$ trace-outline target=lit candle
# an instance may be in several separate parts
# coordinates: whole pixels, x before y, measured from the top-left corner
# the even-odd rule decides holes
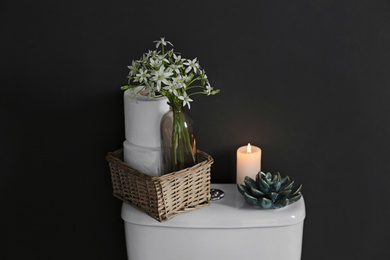
[[[237,184],[243,184],[245,176],[249,176],[253,179],[255,179],[256,174],[257,175],[261,168],[261,149],[258,147],[254,146],[250,146],[249,142],[247,146],[243,146],[237,149],[237,165],[236,180]]]

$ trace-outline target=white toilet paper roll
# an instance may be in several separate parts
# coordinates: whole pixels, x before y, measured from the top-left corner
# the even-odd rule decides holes
[[[123,144],[123,150],[124,162],[133,168],[139,171],[152,176],[160,176],[162,172],[162,153],[160,147],[156,148],[142,147],[131,143],[126,140]]]
[[[155,98],[150,98],[146,96],[138,95],[134,101],[130,94],[130,90],[124,91],[124,103],[125,125],[125,136],[127,141],[133,144],[143,147],[160,147],[160,124],[162,116],[169,110],[169,106],[167,103],[167,97]]]

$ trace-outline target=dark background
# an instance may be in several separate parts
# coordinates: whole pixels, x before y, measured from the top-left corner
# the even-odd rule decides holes
[[[190,111],[196,123],[198,147],[213,156],[212,183],[235,183],[235,153],[237,148],[249,142],[261,147],[263,152],[262,167],[264,171],[279,171],[302,183],[307,210],[305,223],[302,260],[355,259],[387,259],[390,253],[389,207],[388,203],[390,180],[389,144],[390,110],[390,1],[329,0],[193,1],[91,1],[34,1],[0,0],[0,121],[0,175],[0,259],[126,259],[123,223],[120,217],[121,202],[113,197],[106,153],[120,148],[124,139],[123,106],[121,87],[126,83],[127,65],[154,46],[153,41],[164,35],[185,58],[198,58],[214,87],[221,89],[221,94],[212,97],[196,96]]]

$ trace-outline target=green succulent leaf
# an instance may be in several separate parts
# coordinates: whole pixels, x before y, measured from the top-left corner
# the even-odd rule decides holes
[[[291,183],[286,183],[285,186],[282,186],[281,190],[285,190],[290,189],[293,187],[294,183],[294,181],[289,182]]]
[[[256,183],[258,183],[261,175],[262,174],[261,170],[260,173],[259,171],[255,178]]]
[[[275,202],[278,197],[278,193],[276,192],[271,192],[267,194],[267,197],[273,202]]]
[[[281,175],[278,171],[277,174],[278,178],[278,182],[281,182],[282,180]]]
[[[268,184],[272,183],[272,174],[268,172],[265,176],[265,179]]]
[[[273,204],[278,208],[281,208],[287,206],[289,203],[289,199],[285,198],[278,200]]]
[[[264,193],[259,190],[258,189],[251,186],[250,189],[251,193],[254,197],[259,198],[264,196]]]
[[[250,189],[245,186],[246,185],[241,184],[237,184],[238,192],[239,190],[240,194],[244,196],[245,193],[249,193],[251,192]]]
[[[289,204],[291,204],[299,200],[302,196],[301,194],[297,194],[289,198]]]
[[[259,185],[260,190],[262,190],[262,191],[267,193],[270,189],[270,187],[268,183],[260,177],[258,183],[258,187]]]
[[[291,189],[287,190],[284,190],[279,192],[279,194],[280,198],[284,198],[289,197],[292,191]]]
[[[275,192],[279,192],[279,191],[281,187],[281,183],[280,182],[276,182],[276,184],[275,182],[273,188]]]
[[[261,170],[256,176],[256,181],[259,181],[261,177],[262,178],[265,178],[265,172],[264,174]]]
[[[246,193],[244,195],[245,200],[251,205],[254,206],[258,205],[258,199]]]
[[[300,192],[302,188],[302,184],[297,187],[295,188],[294,189],[291,195],[293,196],[299,193],[300,193]]]
[[[258,189],[258,185],[257,185],[256,181],[255,181],[251,178],[248,176],[247,175],[244,179],[244,182],[248,188],[252,187],[256,189]]]
[[[282,178],[281,181],[281,185],[282,187],[289,183],[290,181],[290,180],[289,176],[286,176]]]
[[[274,174],[272,180],[272,184],[274,184],[278,183],[278,178],[277,174]]]
[[[260,198],[258,201],[258,205],[262,207],[268,209],[269,207],[270,209],[273,203],[272,202],[272,201],[266,198]]]

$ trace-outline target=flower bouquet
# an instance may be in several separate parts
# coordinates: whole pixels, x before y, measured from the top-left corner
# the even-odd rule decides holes
[[[190,103],[193,95],[213,95],[218,94],[219,90],[212,88],[205,72],[200,66],[197,58],[191,59],[183,58],[179,53],[174,51],[173,44],[161,37],[156,43],[156,50],[145,52],[139,60],[133,60],[131,65],[129,66],[128,83],[120,89],[125,90],[130,90],[134,97],[139,94],[148,96],[154,98],[163,96],[167,97],[170,110],[167,114],[163,116],[161,125],[162,139],[162,148],[166,173],[173,171],[177,171],[196,164],[196,143],[190,118],[183,109],[186,105],[190,110]]]

